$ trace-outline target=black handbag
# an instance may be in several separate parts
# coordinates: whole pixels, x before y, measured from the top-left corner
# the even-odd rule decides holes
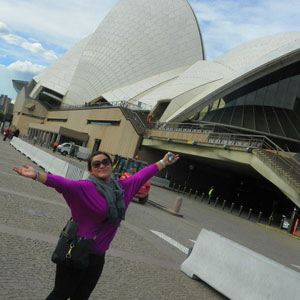
[[[100,232],[100,229],[93,239],[87,239],[83,237],[77,237],[78,227],[77,223],[70,219],[66,225],[63,229],[61,233],[56,247],[52,255],[51,259],[55,264],[61,263],[74,268],[79,269],[84,269],[88,267],[89,263],[89,255],[91,252],[92,248],[97,236]],[[104,224],[105,222],[101,223]]]

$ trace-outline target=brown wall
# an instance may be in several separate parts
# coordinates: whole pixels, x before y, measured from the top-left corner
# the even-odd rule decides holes
[[[39,124],[43,123],[44,119],[47,114],[47,109],[37,101],[30,98],[26,98],[25,88],[24,86],[19,93],[16,99],[14,107],[14,112],[13,116],[12,125],[20,129],[20,135],[22,136],[26,134],[28,130],[30,123],[35,123]],[[31,105],[33,104],[35,105],[33,109],[26,108],[27,105]],[[31,117],[27,115],[33,116]]]
[[[111,154],[117,154],[128,157],[134,157],[139,140],[139,136],[134,129],[130,121],[126,119],[119,108],[103,108],[101,109],[75,110],[65,111],[54,111],[48,112],[46,118],[57,119],[67,119],[67,122],[47,121],[40,125],[31,124],[30,127],[40,129],[44,131],[54,132],[58,132],[60,127],[65,127],[76,131],[88,133],[89,135],[89,139],[86,147],[92,150],[94,145],[95,139],[101,140],[101,144],[99,150],[107,152]],[[86,123],[88,120],[111,121],[120,121],[120,126],[91,125]],[[28,126],[30,122],[36,123],[33,118],[28,122]]]

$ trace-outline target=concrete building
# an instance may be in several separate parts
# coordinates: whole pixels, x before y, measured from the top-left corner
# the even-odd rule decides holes
[[[221,197],[234,200],[238,203],[256,198],[250,191],[262,194],[261,200],[252,202],[256,209],[271,211],[276,201],[283,207],[300,206],[299,165],[296,154],[300,149],[300,33],[285,33],[262,38],[236,48],[214,61],[206,60],[200,28],[194,13],[187,0],[120,0],[99,26],[94,33],[82,40],[52,65],[34,78],[20,90],[15,104],[13,124],[29,139],[36,137],[41,144],[49,146],[55,141],[73,141],[94,150],[100,149],[109,153],[133,157],[138,153],[141,158],[151,162],[159,158],[165,150],[177,152],[182,156],[180,172],[172,168],[161,175],[175,183],[206,193],[213,183]],[[269,163],[268,159],[274,160],[278,158],[277,169]],[[268,194],[270,199],[264,198]]]
[[[12,121],[13,115],[13,107],[14,105],[10,102],[13,100],[6,95],[1,95],[0,98],[0,128],[1,132],[6,128],[10,127]]]

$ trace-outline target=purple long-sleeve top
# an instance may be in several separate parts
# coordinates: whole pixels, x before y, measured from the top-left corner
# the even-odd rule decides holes
[[[117,231],[118,227],[108,222],[103,225],[102,223],[107,216],[108,208],[107,202],[103,196],[101,196],[93,182],[86,180],[80,180],[76,181],[64,178],[60,176],[52,175],[47,175],[47,180],[45,184],[50,187],[55,188],[58,192],[62,194],[71,211],[72,218],[79,226],[78,236],[89,238],[93,238],[102,227],[101,232],[98,234],[92,250],[93,253],[103,253],[110,248],[109,247]],[[123,180],[117,180],[120,184],[124,192],[124,200],[127,209],[131,201],[139,190],[148,180],[159,172],[159,170],[156,164],[153,164],[143,169],[131,177]]]

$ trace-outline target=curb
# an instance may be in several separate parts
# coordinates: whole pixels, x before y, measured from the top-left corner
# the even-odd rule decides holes
[[[270,229],[274,231],[279,232],[283,234],[293,238],[296,239],[300,240],[300,237],[294,235],[289,233],[276,228],[272,227],[271,226],[258,223],[256,224],[267,229]]]

